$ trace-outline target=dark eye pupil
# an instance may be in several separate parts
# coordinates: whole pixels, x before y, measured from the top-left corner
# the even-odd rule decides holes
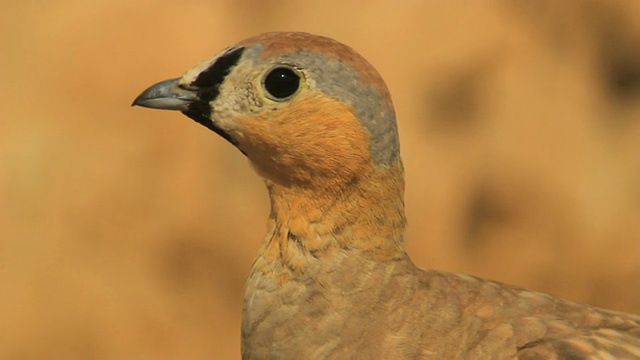
[[[275,68],[264,78],[264,86],[266,91],[276,99],[283,99],[288,97],[295,93],[299,87],[300,79],[298,75],[293,70],[286,68]]]

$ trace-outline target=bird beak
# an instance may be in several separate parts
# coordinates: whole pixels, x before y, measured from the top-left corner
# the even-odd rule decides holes
[[[131,106],[138,106],[156,109],[171,110],[188,111],[191,103],[198,100],[197,92],[186,90],[178,85],[180,78],[175,78],[162,81],[149,87],[136,97]]]
[[[211,113],[211,106],[207,103],[203,103],[199,95],[198,91],[186,89],[179,84],[180,78],[175,78],[162,81],[151,86],[138,95],[133,102],[131,106],[138,106],[155,109],[170,110],[178,110],[188,117],[213,131],[238,148],[237,141],[215,124],[210,117]],[[244,154],[246,155],[245,151],[239,150]]]

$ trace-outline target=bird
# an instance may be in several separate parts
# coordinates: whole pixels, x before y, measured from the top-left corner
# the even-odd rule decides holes
[[[272,32],[257,35],[228,47],[185,72],[181,77],[162,81],[143,91],[131,104],[154,109],[177,110],[221,136],[244,154],[267,187],[271,206],[267,231],[246,283],[242,310],[241,349],[242,359],[640,359],[640,316],[577,303],[526,289],[468,275],[418,268],[407,255],[405,238],[404,177],[395,112],[387,86],[373,66],[352,48],[328,37],[300,32]]]

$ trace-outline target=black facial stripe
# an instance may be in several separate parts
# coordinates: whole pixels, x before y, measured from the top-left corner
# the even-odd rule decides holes
[[[207,103],[216,98],[219,94],[219,88],[223,81],[230,71],[238,62],[244,50],[244,47],[238,47],[222,55],[210,66],[199,74],[195,80],[190,84],[199,89],[199,96],[201,101]]]
[[[211,65],[199,74],[191,84],[198,89],[198,101],[191,102],[188,106],[189,110],[181,112],[186,116],[213,131],[235,146],[238,146],[237,142],[221,129],[217,127],[210,117],[212,114],[212,108],[210,102],[219,95],[219,88],[230,71],[238,62],[244,50],[243,46],[231,50],[222,55]]]
[[[213,122],[209,117],[204,115],[201,111],[193,110],[183,111],[182,113],[193,120],[209,129],[213,131],[233,145],[237,147],[238,143],[225,132],[216,126]],[[245,151],[239,150],[244,154],[246,155]]]

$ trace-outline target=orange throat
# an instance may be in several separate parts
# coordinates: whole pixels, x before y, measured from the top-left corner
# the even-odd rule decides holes
[[[406,256],[403,234],[406,222],[404,211],[403,195],[404,189],[402,162],[398,161],[391,167],[369,166],[352,181],[341,186],[327,188],[316,182],[312,185],[285,185],[265,179],[271,200],[271,212],[269,220],[269,229],[262,253],[268,262],[280,262],[292,271],[302,270],[312,261],[332,256],[344,251],[355,250],[367,257],[384,260]]]

